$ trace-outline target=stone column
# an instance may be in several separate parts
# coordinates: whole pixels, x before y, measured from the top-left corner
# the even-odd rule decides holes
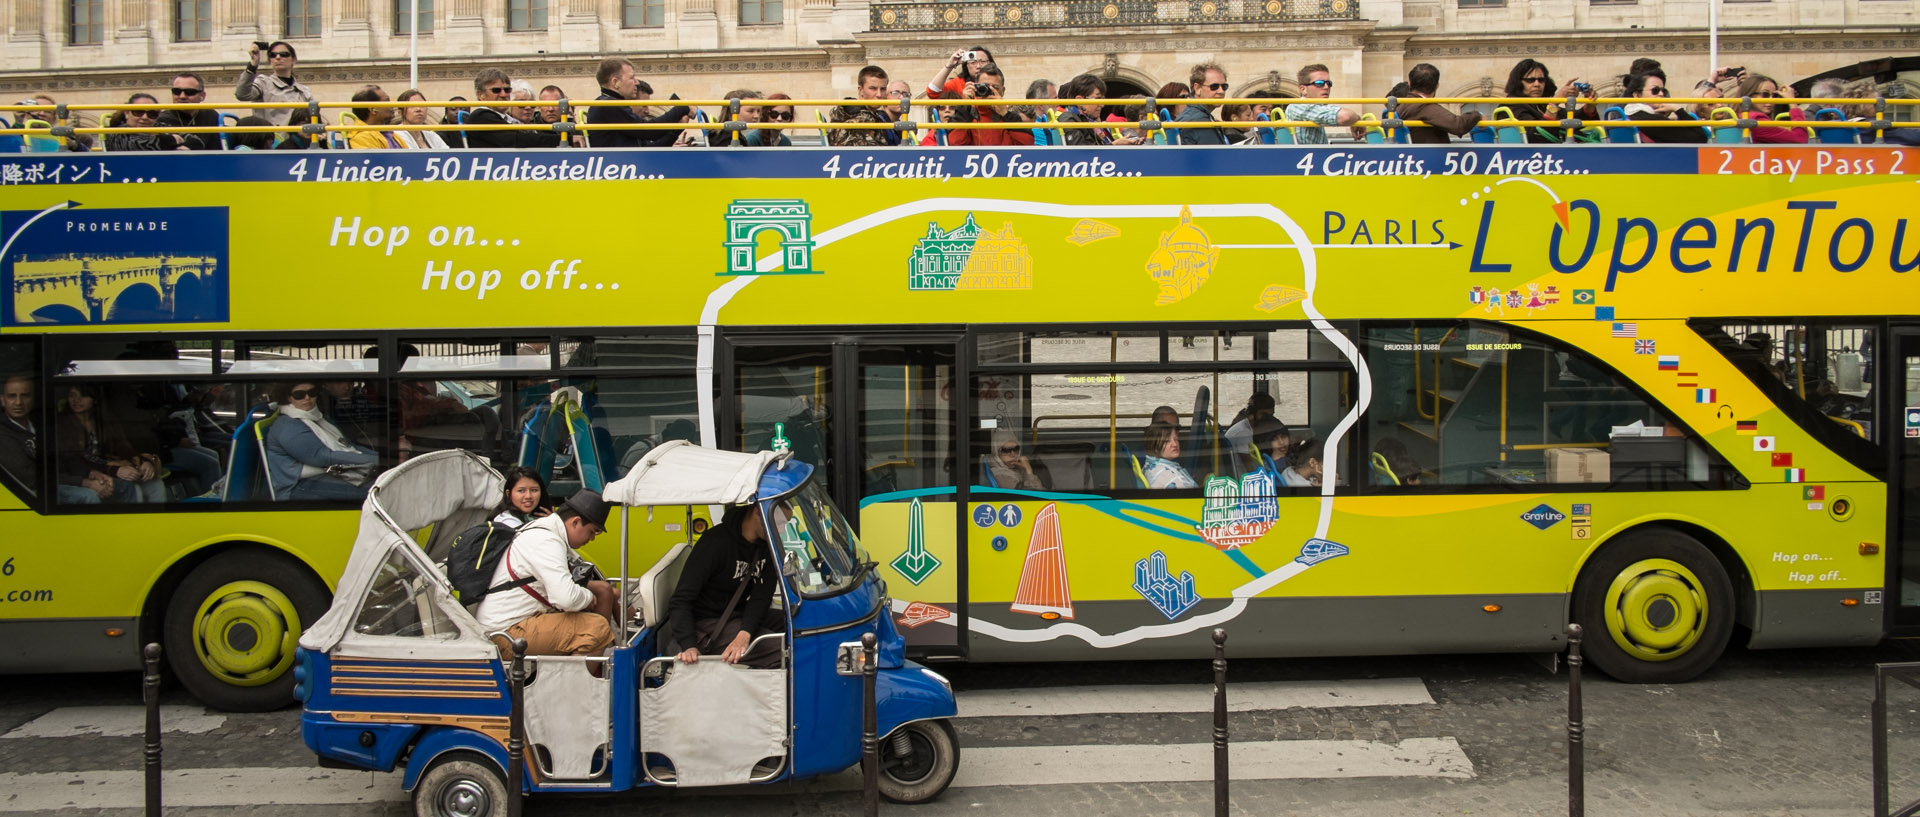
[[[567,54],[598,54],[605,50],[601,24],[602,19],[601,0],[556,0],[561,10],[559,52]],[[619,11],[619,0],[611,0],[613,26],[618,27]]]
[[[386,6],[389,0],[331,0],[336,6],[338,15],[328,34],[329,43],[335,56],[359,59],[364,59],[373,55],[373,40],[377,28],[384,28],[389,21],[391,12]],[[372,3],[382,3],[377,13],[370,7]],[[376,26],[375,19],[381,22]]]
[[[57,64],[58,32],[48,22],[58,18],[53,12],[53,0],[13,0],[12,29],[4,49],[4,66],[11,70],[36,70]]]
[[[445,29],[435,34],[443,53],[480,55],[488,53],[489,30],[486,17],[488,6],[483,0],[452,0],[446,3]],[[499,26],[504,27],[505,3],[500,1],[498,13],[502,16]]]
[[[681,7],[676,19],[678,38],[677,47],[681,50],[717,49],[720,43],[720,16],[715,2],[737,2],[737,0],[680,0]]]

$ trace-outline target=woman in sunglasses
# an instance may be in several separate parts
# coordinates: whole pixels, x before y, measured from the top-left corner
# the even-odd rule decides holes
[[[310,103],[318,99],[309,88],[295,79],[294,70],[297,60],[293,46],[283,41],[270,43],[264,55],[256,42],[248,47],[249,63],[239,76],[235,92],[236,99],[245,102],[263,102],[276,103],[293,102]],[[257,108],[252,112],[278,126],[287,126],[293,108]],[[262,74],[259,70],[262,58],[268,61],[270,72]]]
[[[996,487],[1012,489],[1035,490],[1046,490],[1046,484],[1035,472],[1028,458],[1023,455],[1018,433],[1006,428],[995,428],[990,439],[992,452],[987,459],[988,467]]]
[[[1805,121],[1806,116],[1801,109],[1788,103],[1776,103],[1772,100],[1793,98],[1792,86],[1782,86],[1768,76],[1750,72],[1740,84],[1734,96],[1753,99],[1752,117],[1756,120],[1772,121],[1781,113],[1788,113],[1790,121]],[[1803,144],[1808,143],[1808,131],[1802,128],[1782,127],[1755,127],[1752,132],[1752,142],[1778,144],[1784,143]]]
[[[1567,118],[1561,87],[1551,76],[1548,68],[1544,63],[1528,58],[1518,62],[1510,72],[1504,91],[1505,96],[1541,99],[1538,103],[1506,104],[1515,118],[1521,120],[1557,120]],[[1526,142],[1540,144],[1556,144],[1565,142],[1565,128],[1536,126],[1525,129]],[[1577,95],[1590,99],[1595,98],[1595,92],[1590,85],[1576,77],[1568,80],[1567,85],[1576,91]],[[1574,117],[1590,119],[1599,118],[1592,104],[1580,106]]]
[[[376,453],[351,443],[318,407],[322,387],[312,380],[276,385],[271,395],[280,415],[269,428],[266,441],[266,460],[274,497],[279,500],[358,500],[364,498],[372,467],[378,460]]]
[[[1678,121],[1693,118],[1681,112],[1681,107],[1669,102],[1670,95],[1666,85],[1666,74],[1658,68],[1631,75],[1626,84],[1629,95],[1641,100],[1627,106],[1625,111],[1629,120],[1644,122]],[[1641,141],[1653,143],[1706,143],[1709,138],[1704,127],[1676,127],[1644,127],[1639,129]]]
[[[110,151],[166,151],[186,149],[177,137],[171,134],[154,132],[109,133],[106,142],[106,149]],[[118,112],[109,123],[111,128],[153,128],[157,126],[159,110],[150,108],[141,110],[130,109]],[[156,97],[145,93],[134,93],[126,102],[131,105],[157,105]]]

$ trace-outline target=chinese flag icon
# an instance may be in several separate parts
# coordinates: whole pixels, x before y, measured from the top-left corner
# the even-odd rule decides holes
[[[1793,466],[1793,455],[1789,452],[1776,452],[1771,453],[1771,467],[1785,468]]]

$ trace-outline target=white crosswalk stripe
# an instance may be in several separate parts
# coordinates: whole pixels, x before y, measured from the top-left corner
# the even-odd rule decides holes
[[[1206,781],[1212,778],[1212,746],[1208,743],[967,746],[963,737],[962,763],[954,788]],[[1453,737],[1411,737],[1395,743],[1361,740],[1237,740],[1230,745],[1234,780],[1316,779],[1374,777],[1468,779],[1476,776],[1472,763]],[[407,801],[399,773],[377,774],[306,767],[293,768],[220,768],[172,769],[166,772],[165,793],[168,806],[334,805]],[[1212,712],[1212,687],[1206,684],[972,690],[959,692],[960,717],[992,730],[991,717],[1027,725],[1053,718],[1106,714],[1203,714]],[[1435,706],[1425,684],[1415,677],[1327,682],[1245,682],[1229,687],[1229,709],[1238,712],[1341,707]],[[137,770],[0,774],[0,813],[68,809],[137,808],[143,803],[143,775]],[[139,735],[143,721],[140,707],[74,707],[54,710],[7,733],[4,738],[64,739]],[[204,732],[221,727],[225,718],[196,707],[169,707],[163,714],[169,732]],[[810,788],[829,791],[858,790],[861,779],[857,768],[812,783]],[[789,794],[784,787],[729,787],[713,794]]]

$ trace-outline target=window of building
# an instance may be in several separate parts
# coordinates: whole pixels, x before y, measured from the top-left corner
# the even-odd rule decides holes
[[[418,0],[418,15],[416,19],[412,13],[414,0],[393,0],[394,35],[411,35],[410,22],[417,21],[418,29],[421,34],[433,32],[433,21],[434,9],[433,0]]]
[[[319,37],[322,33],[322,19],[323,15],[322,0],[286,0],[284,36],[291,38]]]
[[[69,45],[101,44],[104,40],[104,0],[69,0],[68,7]]]
[[[175,0],[174,4],[176,23],[175,37],[177,41],[205,41],[211,39],[212,18],[211,9],[212,0]]]
[[[1458,8],[1496,8],[1505,7],[1506,3],[1505,0],[1458,0]]]
[[[508,0],[509,8],[508,30],[513,31],[529,31],[544,30],[548,28],[548,0]]]
[[[1631,5],[1637,5],[1638,0],[1589,0],[1591,5],[1620,5],[1624,6]]]
[[[1545,485],[1603,484],[1666,488],[1744,486],[1738,475],[1714,452],[1616,373],[1580,350],[1506,326],[1469,321],[1370,326],[1367,335],[1367,352],[1374,392],[1365,423],[1369,448],[1365,466],[1373,486],[1503,486],[1532,489]]]
[[[782,22],[783,12],[781,0],[740,0],[740,24],[745,25],[778,24]]]
[[[628,28],[649,27],[660,27],[665,25],[665,0],[623,0],[623,26]]]

